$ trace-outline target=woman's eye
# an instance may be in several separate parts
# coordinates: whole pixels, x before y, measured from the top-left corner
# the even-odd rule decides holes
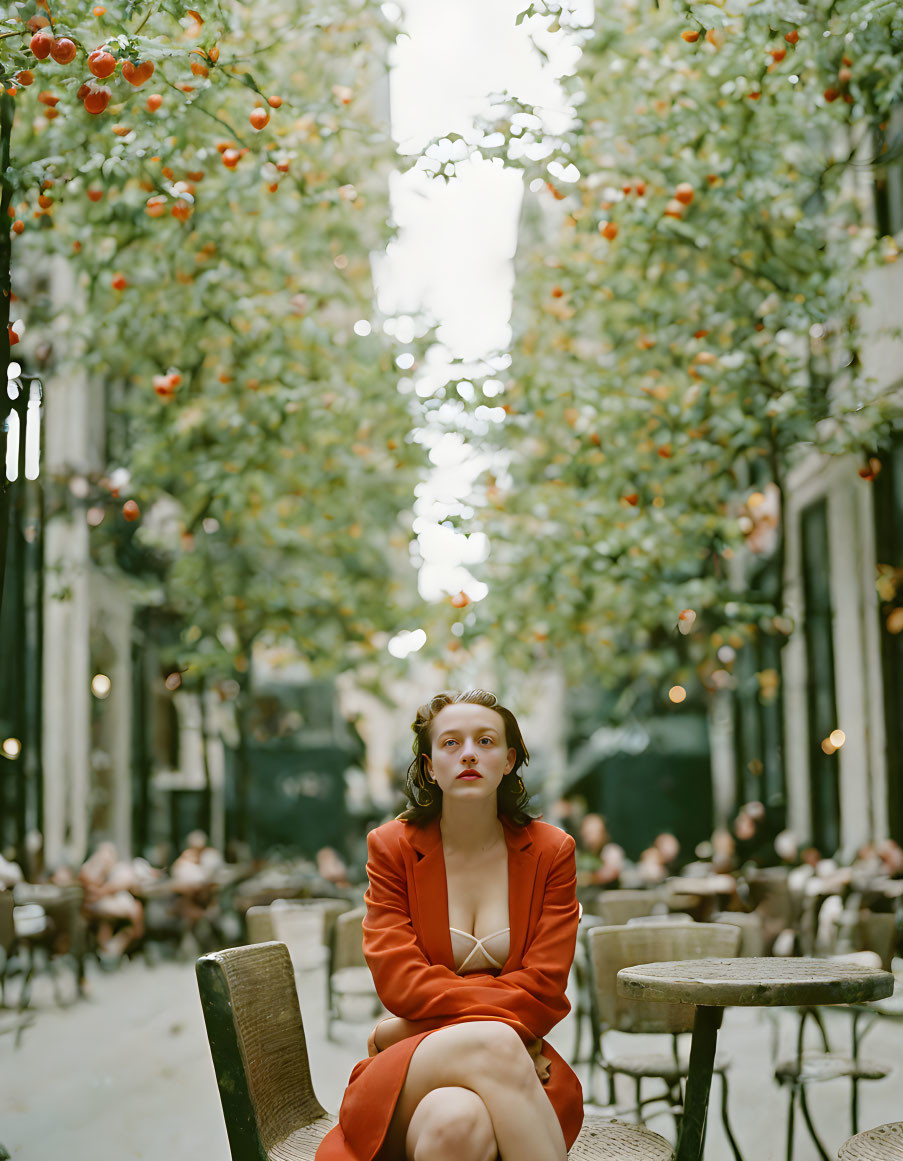
[[[443,745],[447,747],[455,744],[455,740],[449,739]]]
[[[491,745],[492,743],[492,739],[488,738],[484,738],[480,741]]]

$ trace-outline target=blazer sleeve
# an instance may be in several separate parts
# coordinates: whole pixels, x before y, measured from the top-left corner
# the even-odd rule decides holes
[[[375,830],[368,835],[368,887],[365,897],[367,912],[364,922],[364,951],[378,994],[388,1011],[411,1020],[451,1020],[457,1018],[496,1018],[522,1025],[535,1037],[545,1036],[571,1009],[564,993],[576,943],[579,910],[576,898],[575,842],[564,832],[548,873],[540,915],[531,942],[524,951],[521,969],[496,976],[478,972],[463,978],[444,965],[431,964],[420,947],[411,921],[406,879],[402,860]]]

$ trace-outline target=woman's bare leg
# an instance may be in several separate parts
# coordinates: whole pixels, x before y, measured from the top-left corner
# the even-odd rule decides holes
[[[468,1089],[457,1087],[445,1087],[431,1090],[422,1098],[410,1120],[405,1141],[406,1161],[496,1161],[498,1149],[493,1126],[486,1107],[479,1096]]]
[[[466,1088],[478,1096],[487,1109],[502,1161],[566,1161],[566,1146],[554,1108],[545,1093],[526,1048],[513,1028],[499,1021],[475,1021],[436,1030],[422,1040],[412,1055],[405,1083],[400,1093],[387,1136],[383,1156],[393,1161],[412,1160],[407,1153],[407,1134],[418,1105],[432,1090],[450,1087]],[[448,1161],[458,1161],[453,1154]]]

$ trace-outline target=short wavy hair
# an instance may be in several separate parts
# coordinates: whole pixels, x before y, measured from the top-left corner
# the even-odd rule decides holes
[[[403,789],[410,805],[398,818],[422,826],[441,815],[443,794],[435,782],[425,786],[427,775],[424,759],[432,756],[431,725],[438,713],[448,705],[463,703],[482,705],[499,714],[504,721],[507,748],[514,748],[516,756],[512,769],[502,780],[497,791],[498,814],[505,817],[517,826],[525,826],[537,816],[529,810],[530,798],[518,771],[529,763],[529,755],[513,711],[499,704],[493,693],[480,689],[439,693],[418,708],[412,727],[415,736],[413,744],[414,758],[408,768]]]

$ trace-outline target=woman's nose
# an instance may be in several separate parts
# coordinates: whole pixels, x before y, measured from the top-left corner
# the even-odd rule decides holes
[[[472,739],[468,738],[464,742],[462,748],[462,760],[469,760],[476,758],[476,747]]]

